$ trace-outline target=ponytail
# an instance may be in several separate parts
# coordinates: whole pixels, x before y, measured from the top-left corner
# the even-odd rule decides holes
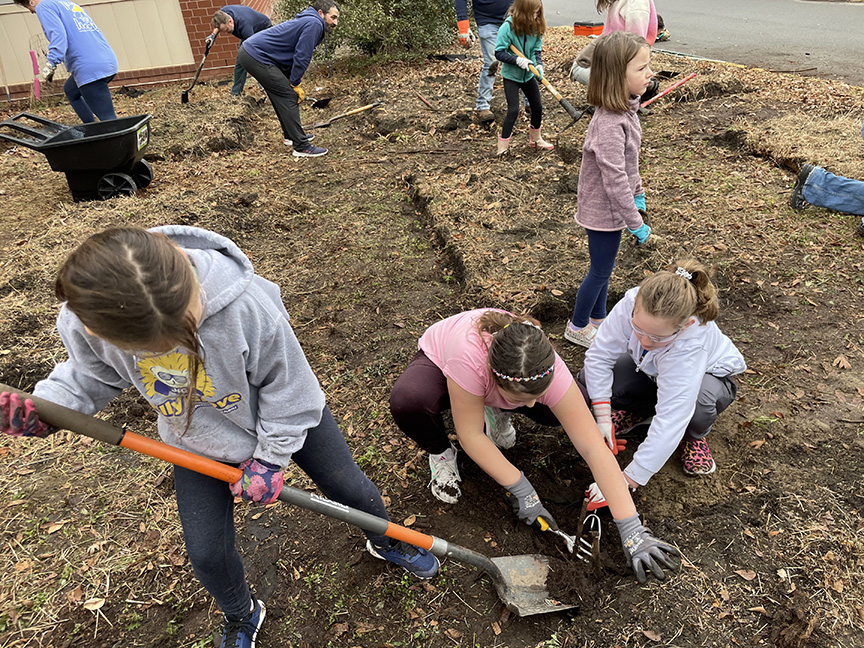
[[[690,317],[696,317],[703,325],[718,318],[719,310],[716,289],[711,280],[712,272],[701,263],[693,259],[684,259],[649,277],[641,284],[637,298],[645,312],[652,316],[673,321],[677,327],[683,326]]]

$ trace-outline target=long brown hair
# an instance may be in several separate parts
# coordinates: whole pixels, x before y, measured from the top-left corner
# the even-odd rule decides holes
[[[93,334],[124,350],[167,352],[181,346],[188,355],[187,431],[197,397],[197,378],[203,364],[203,354],[197,337],[197,322],[189,310],[189,304],[199,288],[193,267],[187,257],[164,235],[137,228],[110,228],[92,236],[71,253],[59,271],[55,284],[55,293]]]
[[[627,31],[616,31],[598,37],[592,54],[591,73],[587,90],[587,100],[589,104],[616,112],[627,112],[630,108],[630,94],[627,82],[627,65],[638,54],[641,49],[649,47],[647,41],[642,37]]]
[[[673,321],[677,327],[683,326],[689,317],[696,316],[702,325],[716,319],[719,313],[719,305],[715,288],[711,280],[712,272],[697,260],[691,259],[683,259],[654,274],[643,281],[636,298],[648,315]]]
[[[487,311],[477,320],[477,330],[479,334],[487,333],[491,335],[488,355],[490,370],[495,383],[501,388],[514,393],[541,394],[549,387],[554,376],[555,352],[549,340],[539,327],[538,321],[529,316],[518,316],[495,311]]]
[[[511,16],[512,28],[514,35],[520,36],[527,35],[542,36],[546,30],[546,25],[543,10],[542,0],[515,0],[508,10],[508,15]],[[538,8],[541,10],[539,16],[535,19],[535,14]]]

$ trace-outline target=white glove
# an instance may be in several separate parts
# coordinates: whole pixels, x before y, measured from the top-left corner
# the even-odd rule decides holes
[[[535,67],[539,73],[539,78],[542,79],[544,75],[544,66],[541,64],[536,64]]]
[[[52,81],[57,67],[49,62],[47,62],[42,70],[41,76],[43,81],[47,83]]]
[[[527,70],[530,64],[530,60],[524,57],[516,57],[516,65],[523,70]]]
[[[592,402],[592,408],[596,423],[607,445],[613,453],[617,453],[617,449],[613,437],[613,433],[614,429],[611,417],[611,404],[606,400],[601,402]]]

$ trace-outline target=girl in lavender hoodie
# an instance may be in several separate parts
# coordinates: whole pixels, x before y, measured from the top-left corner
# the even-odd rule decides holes
[[[638,158],[641,141],[641,128],[637,114],[640,96],[649,84],[652,74],[650,67],[650,48],[645,39],[632,33],[619,31],[598,37],[594,54],[594,71],[589,82],[587,99],[596,109],[586,133],[579,176],[576,222],[587,230],[590,261],[589,271],[578,290],[573,315],[565,331],[565,339],[576,344],[589,347],[601,322],[605,319],[608,286],[624,227],[636,237],[637,244],[643,245],[652,232],[644,222],[640,210],[644,213],[645,199],[638,167]]]

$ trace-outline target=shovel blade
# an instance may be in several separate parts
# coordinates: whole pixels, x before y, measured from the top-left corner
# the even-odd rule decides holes
[[[181,103],[184,104],[188,103],[189,97],[188,92],[189,91],[185,90],[181,92]]]
[[[500,598],[510,610],[520,616],[527,616],[580,608],[578,604],[568,604],[550,597],[547,586],[547,578],[550,571],[548,558],[539,554],[502,557],[490,559],[500,571],[500,576],[494,579],[496,588]]]

